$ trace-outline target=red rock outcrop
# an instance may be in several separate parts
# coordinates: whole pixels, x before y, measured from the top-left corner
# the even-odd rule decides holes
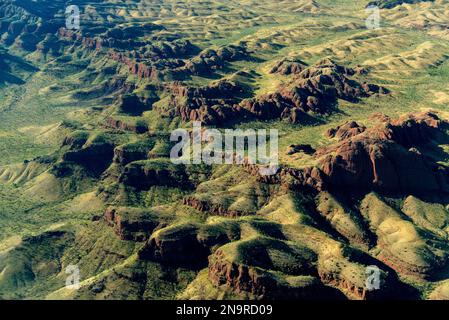
[[[298,59],[291,59],[287,58],[281,60],[274,65],[270,71],[271,74],[280,74],[285,75],[298,74],[302,72],[307,66],[307,64],[302,61]]]
[[[239,101],[239,97],[244,94],[243,88],[237,84],[226,80],[221,80],[204,87],[188,87],[179,82],[175,82],[164,87],[171,95],[170,104],[175,107],[175,113],[180,116],[183,121],[200,121],[205,124],[213,125],[222,124],[235,119],[240,116],[239,113],[240,109],[233,106]]]
[[[341,66],[330,60],[326,59],[310,67],[302,70],[298,62],[285,66],[281,62],[278,68],[286,68],[294,74],[290,83],[282,87],[273,93],[243,100],[246,94],[243,87],[227,80],[221,80],[208,86],[195,88],[186,86],[179,82],[174,82],[164,89],[171,94],[170,104],[176,110],[170,116],[179,115],[183,121],[200,121],[206,124],[216,125],[223,124],[229,121],[242,121],[246,119],[263,120],[288,119],[295,124],[310,119],[309,113],[326,114],[333,112],[338,100],[342,99],[356,103],[361,98],[368,97],[372,95],[388,93],[387,89],[372,84],[360,83],[348,78],[356,74],[355,70]],[[215,54],[209,53],[212,65],[218,59]],[[229,53],[232,60],[233,55]]]
[[[121,165],[121,166],[125,166],[130,163],[135,161],[144,160],[148,158],[148,154],[151,149],[154,145],[155,142],[150,138],[139,142],[127,144],[119,146],[114,149],[114,162]]]
[[[247,215],[248,213],[235,210],[230,210],[226,208],[221,205],[211,203],[207,201],[198,199],[192,196],[184,198],[183,204],[191,207],[202,212],[208,212],[217,215],[232,218]]]
[[[330,60],[325,59],[299,73],[294,79],[291,84],[286,87],[279,88],[278,92],[243,101],[241,105],[258,119],[268,120],[277,118],[288,119],[294,123],[301,121],[305,113],[311,112],[321,114],[330,114],[337,104],[338,98],[352,102],[357,102],[361,98],[368,97],[374,94],[381,94],[388,93],[388,89],[371,84],[357,82],[348,78],[357,73],[352,69],[341,66]]]
[[[138,123],[140,122],[132,123],[128,123],[122,120],[113,118],[114,117],[108,116],[105,120],[105,126],[109,128],[115,129],[117,130],[135,132],[133,133],[142,134],[148,132],[148,126],[144,123]]]
[[[436,115],[429,113],[411,115],[367,130],[363,133],[344,139],[336,145],[320,149],[316,154],[317,158],[321,158],[319,167],[326,177],[326,184],[331,188],[362,190],[376,190],[390,192],[406,192],[410,193],[431,192],[449,192],[449,183],[447,175],[447,169],[430,160],[419,152],[415,147],[427,142],[433,137],[443,132],[439,130],[441,122]]]
[[[181,266],[186,266],[195,268],[207,266],[207,258],[211,253],[214,247],[218,245],[222,245],[240,237],[239,230],[230,231],[217,227],[205,225],[201,226],[187,223],[176,226],[164,228],[152,235],[139,252],[139,258],[146,259]]]
[[[67,39],[72,41],[76,41],[80,43],[84,47],[91,49],[100,50],[103,48],[103,42],[101,39],[92,37],[83,36],[81,32],[72,31],[65,28],[60,28],[58,31],[58,36],[61,38]]]
[[[58,37],[64,39],[76,42],[84,48],[95,51],[98,54],[105,54],[109,58],[127,67],[130,74],[136,75],[139,79],[162,80],[165,75],[178,68],[185,65],[184,61],[175,58],[182,57],[197,50],[189,41],[182,40],[174,41],[166,45],[154,46],[137,42],[131,39],[117,39],[108,34],[101,36],[84,36],[81,32],[68,30],[65,28],[58,29]],[[134,50],[135,47],[143,48],[143,52]],[[120,34],[112,34],[117,37]],[[126,51],[121,50],[126,49]]]
[[[253,268],[243,265],[238,265],[223,259],[223,253],[221,250],[217,250],[212,258],[210,258],[209,267],[209,278],[215,286],[226,285],[239,293],[248,292],[260,298],[266,298],[267,294],[273,294],[277,285],[273,278],[265,276],[263,271],[259,269]]]
[[[188,87],[179,82],[174,82],[164,89],[171,94],[170,103],[176,111],[172,116],[179,115],[183,121],[201,121],[206,124],[223,124],[229,121],[239,121],[250,118],[263,120],[280,119],[288,119],[294,123],[303,121],[309,117],[308,113],[328,114],[332,112],[339,98],[356,103],[360,98],[368,97],[374,94],[381,94],[388,93],[387,89],[372,84],[360,83],[348,78],[356,74],[355,70],[341,66],[329,60],[324,60],[298,73],[300,67],[290,65],[289,70],[295,74],[291,82],[286,86],[280,88],[274,93],[240,101],[245,95],[244,89],[240,86],[227,80],[222,80],[205,87]],[[121,60],[133,70],[137,68],[129,58],[121,57],[115,58]],[[214,62],[217,58],[215,54],[210,53],[209,59]],[[282,62],[278,67],[283,67]]]
[[[220,48],[216,50],[212,49],[208,49],[202,52],[197,56],[191,59],[182,67],[177,70],[178,73],[185,73],[187,72],[195,75],[199,75],[210,74],[214,70],[221,69],[229,62],[248,59],[249,53],[244,45],[229,45]]]
[[[153,66],[142,62],[138,62],[134,59],[129,57],[126,53],[116,51],[112,49],[109,49],[108,54],[109,58],[122,64],[128,67],[129,72],[134,75],[137,75],[138,79],[149,79],[156,80],[160,79],[162,75],[160,70]]]
[[[434,113],[422,113],[413,115],[408,115],[368,129],[359,126],[354,123],[349,123],[340,127],[335,131],[341,140],[336,144],[316,150],[313,156],[318,162],[317,167],[308,167],[300,169],[281,167],[276,174],[264,176],[259,174],[259,166],[245,165],[246,170],[257,176],[259,181],[270,184],[280,184],[292,189],[302,189],[307,188],[318,191],[335,189],[344,190],[373,191],[414,194],[436,192],[449,193],[449,182],[448,169],[421,153],[416,149],[445,134],[443,128],[447,123],[443,122]]]
[[[330,129],[326,132],[326,136],[330,138],[336,138],[339,140],[343,140],[357,135],[365,131],[366,127],[358,125],[355,121],[351,121],[344,124],[345,125],[338,126],[335,128]]]
[[[425,279],[431,280],[434,274],[440,270],[444,266],[446,261],[433,261],[433,264],[426,267],[415,265],[398,258],[396,255],[392,254],[388,251],[388,245],[383,244],[379,242],[379,247],[382,248],[382,252],[377,258],[393,269],[398,273],[402,275],[407,275]]]
[[[125,166],[119,180],[123,184],[134,187],[141,190],[147,190],[153,186],[159,186],[174,187],[184,189],[192,189],[192,183],[189,179],[184,166],[171,164],[167,159],[167,163],[142,161],[138,162],[132,162]]]
[[[293,287],[280,282],[270,273],[260,268],[228,261],[227,260],[222,250],[218,249],[214,254],[209,257],[209,280],[216,286],[225,286],[231,289],[237,293],[250,293],[258,299],[266,300],[267,299],[325,299],[333,296],[333,292],[323,285],[318,279],[311,277],[304,281],[303,286]]]
[[[150,236],[156,227],[160,225],[159,221],[153,217],[144,214],[140,215],[136,218],[130,217],[129,216],[124,209],[119,209],[110,207],[105,210],[103,217],[106,222],[109,226],[113,227],[116,234],[123,240],[135,241],[139,242],[146,241]]]
[[[367,291],[365,286],[360,286],[351,282],[348,279],[336,277],[333,273],[320,273],[319,275],[322,282],[328,285],[338,288],[347,294],[359,300],[368,300],[367,293],[369,294],[369,291]]]
[[[307,167],[303,169],[298,169],[286,167],[280,167],[278,171],[272,175],[260,175],[260,166],[248,164],[244,164],[245,170],[256,177],[259,182],[269,184],[279,184],[283,187],[293,190],[310,190],[321,191],[326,189],[325,180],[326,177],[320,169],[315,167]]]

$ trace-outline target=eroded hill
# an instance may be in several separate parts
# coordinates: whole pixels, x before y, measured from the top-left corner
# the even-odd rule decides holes
[[[3,156],[0,160],[0,298],[85,299],[448,299],[449,177],[449,86],[449,47],[446,22],[449,18],[448,1],[379,1],[380,29],[367,29],[365,8],[371,1],[284,0],[279,2],[267,1],[74,0],[81,10],[80,31],[65,28],[65,1],[4,0],[0,5],[0,150]],[[275,175],[263,176],[254,165],[176,165],[170,161],[170,133],[177,128],[191,129],[192,121],[200,121],[204,127],[241,129],[278,128],[280,168]],[[374,266],[380,269],[380,288],[374,291],[366,289],[367,268]],[[65,287],[68,266],[80,270],[80,288],[75,290]]]

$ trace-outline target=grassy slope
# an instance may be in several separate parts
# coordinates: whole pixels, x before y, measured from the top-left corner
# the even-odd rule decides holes
[[[324,1],[318,1],[322,6],[316,13],[292,12],[287,4],[284,10],[278,10],[277,4],[270,1],[243,1],[244,6],[237,2],[225,2],[228,7],[227,20],[193,1],[189,2],[199,16],[190,19],[189,11],[165,12],[156,7],[153,12],[160,12],[156,22],[168,27],[169,32],[183,35],[204,48],[247,40],[254,45],[255,55],[261,58],[260,62],[237,62],[232,64],[230,72],[245,68],[256,71],[258,75],[253,85],[257,93],[271,92],[278,79],[267,73],[267,68],[274,60],[289,55],[305,56],[305,61],[312,63],[325,56],[330,56],[346,64],[353,65],[390,58],[392,62],[386,69],[374,67],[370,81],[383,84],[394,92],[390,97],[370,98],[356,105],[344,102],[340,103],[341,112],[326,119],[326,124],[315,126],[295,126],[284,123],[272,123],[268,125],[279,129],[281,134],[280,148],[282,152],[291,143],[309,143],[316,147],[330,142],[322,136],[328,128],[350,119],[369,125],[368,116],[375,111],[393,115],[429,108],[444,110],[449,100],[443,99],[449,95],[447,80],[449,73],[449,61],[443,59],[435,53],[449,54],[449,46],[439,38],[429,34],[425,30],[411,29],[406,25],[389,18],[390,12],[382,11],[382,23],[388,30],[368,31],[364,29],[364,4],[369,1]],[[0,151],[2,155],[0,165],[15,163],[54,151],[59,143],[57,139],[37,139],[42,128],[73,117],[73,111],[93,106],[95,102],[81,104],[69,97],[72,93],[86,88],[79,78],[83,71],[82,67],[74,66],[75,73],[61,76],[47,71],[57,67],[58,63],[36,64],[42,71],[36,73],[22,86],[13,85],[0,89]],[[17,246],[18,236],[36,234],[60,223],[82,225],[95,213],[102,212],[99,207],[86,214],[83,209],[75,214],[67,209],[71,204],[61,207],[60,203],[45,203],[22,196],[14,185],[0,185],[0,249]],[[145,19],[145,11],[124,10],[123,16],[127,19]],[[422,43],[429,43],[435,46],[431,54],[414,53]],[[310,164],[306,158],[294,159],[283,156],[282,161],[299,166]],[[353,23],[358,27],[340,31],[330,31],[332,25],[343,25]],[[44,289],[38,286],[35,291],[22,293],[26,295],[39,296],[39,290],[53,290],[50,286]],[[264,42],[280,44],[280,48],[257,47]],[[266,123],[249,123],[241,127],[268,127]],[[205,84],[211,79],[195,78],[190,82]],[[424,58],[423,64],[415,68],[412,62]],[[167,293],[160,296],[173,297],[173,292],[167,289]],[[152,205],[157,202],[151,194],[148,201]],[[157,266],[137,267],[149,270]],[[153,129],[162,124],[155,121]],[[95,274],[99,272],[90,270],[88,274]],[[220,76],[226,76],[229,72],[223,72]],[[223,4],[214,0],[214,5]],[[77,118],[83,119],[78,113]]]

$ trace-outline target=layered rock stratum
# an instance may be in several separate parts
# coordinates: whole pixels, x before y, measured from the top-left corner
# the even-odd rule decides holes
[[[70,2],[81,10],[79,30],[66,25],[66,1],[5,0],[0,3],[0,270],[0,299],[327,299],[448,299],[449,233],[449,115],[447,107],[449,65],[448,0],[424,1],[215,1],[77,0]],[[279,168],[270,175],[262,174],[261,167],[245,158],[238,164],[173,163],[169,157],[176,142],[169,138],[174,129],[185,129],[191,138],[193,122],[204,130],[278,129]],[[64,287],[68,268],[80,270],[80,286],[77,291]],[[374,4],[380,9],[380,28],[369,28],[365,21]],[[376,287],[369,286],[373,269],[377,277]],[[231,149],[231,159],[238,158]]]

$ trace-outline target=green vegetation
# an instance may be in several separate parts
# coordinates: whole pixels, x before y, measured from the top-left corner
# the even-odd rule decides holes
[[[381,29],[369,30],[365,26],[367,0],[308,0],[172,1],[93,1],[95,11],[82,16],[83,29],[76,35],[59,29],[57,13],[64,10],[65,2],[45,0],[38,4],[5,0],[0,6],[0,71],[0,299],[251,299],[319,296],[357,299],[384,298],[399,290],[408,298],[449,298],[448,281],[449,200],[446,193],[407,193],[402,190],[347,190],[327,190],[323,176],[311,170],[323,167],[322,159],[340,155],[341,161],[326,170],[333,174],[362,154],[323,149],[340,143],[325,133],[351,120],[370,129],[408,113],[435,112],[442,122],[449,121],[449,37],[444,25],[449,18],[446,1],[375,1],[381,8]],[[250,167],[221,165],[174,165],[170,160],[170,133],[177,128],[191,129],[192,122],[198,120],[217,129],[279,129],[279,157],[283,170],[280,175],[263,179]],[[421,145],[394,146],[432,163],[431,172],[449,173],[449,129],[442,123],[437,134]],[[300,122],[284,117],[253,116],[278,106],[286,107],[307,91],[309,96],[296,107]],[[378,295],[364,291],[365,268],[370,265],[380,266],[385,287]],[[320,94],[305,88],[323,89],[328,89],[323,106],[336,90],[358,99],[340,99],[322,113],[310,107]],[[66,267],[78,265],[81,277],[80,290],[65,288]],[[383,86],[389,93],[352,94],[352,84]],[[316,65],[327,59],[354,71],[331,73],[330,69],[318,70]],[[303,152],[287,153],[291,145],[307,145],[321,152],[320,157]],[[372,147],[369,161],[382,170],[383,153]],[[284,62],[297,62],[283,74],[272,68]],[[335,85],[329,75],[343,80]]]

